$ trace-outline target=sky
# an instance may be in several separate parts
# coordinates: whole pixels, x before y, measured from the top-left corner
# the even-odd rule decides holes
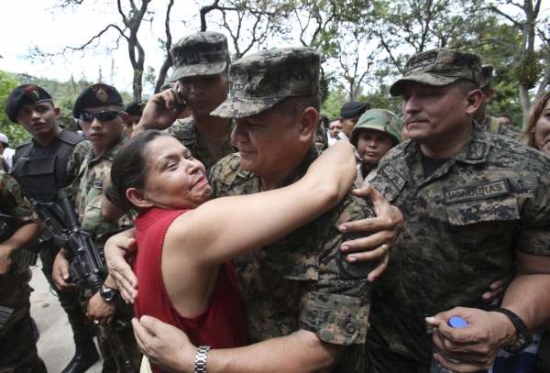
[[[131,91],[132,81],[132,70],[127,53],[126,45],[123,41],[117,50],[108,52],[103,48],[89,48],[87,52],[65,53],[65,55],[47,59],[29,57],[30,51],[37,47],[46,53],[60,53],[65,46],[77,46],[83,44],[110,22],[122,23],[112,0],[86,0],[83,5],[73,9],[61,9],[58,5],[60,0],[17,0],[3,6],[0,27],[0,70],[66,81],[72,78],[76,80],[83,78],[90,81],[98,81],[100,77],[103,82],[114,85],[121,90]],[[159,45],[158,38],[164,36],[163,19],[159,16],[151,23],[142,24],[139,37],[143,39],[146,52],[146,65],[158,68],[162,63],[164,54]],[[198,6],[191,0],[177,0],[174,14],[198,14]],[[172,30],[175,40],[198,27],[198,18],[193,27],[187,26],[178,21],[172,22]],[[117,34],[114,30],[110,30],[102,40],[102,44],[113,45]],[[161,7],[165,6],[166,0],[155,0],[151,4]]]
[[[61,56],[46,59],[30,57],[30,51],[37,48],[45,52],[54,54],[59,53],[67,46],[79,46],[88,40],[111,22],[120,23],[120,16],[116,10],[115,0],[84,0],[84,4],[75,8],[63,9],[58,6],[62,0],[5,0],[0,23],[0,70],[63,81],[84,79],[95,82],[100,81],[116,86],[119,90],[131,92],[132,82],[132,70],[127,53],[126,42],[121,42],[118,49],[106,51],[105,46],[113,47],[117,33],[112,29],[102,37],[100,48],[88,48],[86,52],[68,52]],[[150,5],[151,10],[159,9],[152,22],[142,23],[139,36],[146,51],[146,67],[150,66],[158,70],[164,59],[164,52],[160,47],[159,38],[164,38],[164,12],[168,0],[153,0]],[[200,23],[198,18],[199,8],[195,0],[177,0],[174,5],[171,27],[174,41],[189,33],[198,31]],[[550,0],[543,0],[542,15],[550,12]],[[216,29],[215,24],[209,23],[209,30],[227,34],[226,30]],[[152,94],[153,87],[145,85],[144,90],[145,97]],[[186,23],[180,21],[185,16]]]

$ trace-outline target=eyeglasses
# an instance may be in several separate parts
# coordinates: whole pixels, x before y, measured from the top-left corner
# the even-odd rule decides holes
[[[119,111],[102,111],[98,112],[82,111],[80,116],[80,120],[87,122],[92,122],[96,117],[100,122],[104,122],[114,120],[117,116],[121,115]]]

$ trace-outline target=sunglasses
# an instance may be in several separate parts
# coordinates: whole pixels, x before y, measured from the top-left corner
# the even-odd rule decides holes
[[[92,122],[97,117],[98,121],[103,122],[114,120],[116,118],[120,115],[120,111],[104,111],[96,112],[82,111],[80,116],[80,120],[88,122]]]

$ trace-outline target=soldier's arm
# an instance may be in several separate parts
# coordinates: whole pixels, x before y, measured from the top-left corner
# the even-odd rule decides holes
[[[147,129],[153,129],[164,130],[171,126],[185,109],[186,107],[186,101],[179,92],[179,85],[177,82],[173,89],[172,88],[156,94],[149,100],[143,110],[142,116],[139,122],[134,128],[133,135],[135,135]]]
[[[42,226],[38,219],[37,215],[33,212],[29,202],[23,196],[19,186],[13,177],[3,172],[0,176],[0,201],[3,210],[15,219],[19,227],[8,239],[0,243],[0,273],[5,273],[9,269],[11,262],[10,257],[13,252],[31,243],[40,233]]]
[[[28,223],[22,226],[8,239],[0,244],[0,274],[4,274],[9,270],[11,263],[10,255],[16,250],[20,249],[29,244],[40,234],[42,226],[38,221]]]
[[[537,179],[538,183],[531,186],[532,197],[525,200],[520,207],[521,219],[514,235],[514,245],[516,256],[516,275],[505,293],[501,306],[515,313],[531,332],[541,329],[550,321],[550,253],[550,204],[547,197],[550,187],[549,168],[546,162],[547,167],[541,169]],[[490,366],[501,348],[514,344],[518,336],[515,326],[507,316],[501,313],[464,308],[460,308],[441,313],[427,321],[440,326],[438,332],[434,336],[434,341],[444,352],[455,356],[458,351],[461,357],[459,363],[440,358],[443,366],[451,370],[472,371],[483,370]],[[447,326],[446,321],[451,313],[465,317],[470,324],[468,328],[460,329],[453,329]]]
[[[210,352],[207,361],[207,372],[241,373],[252,372],[279,372],[300,373],[328,371],[335,362],[342,347],[325,343],[319,340],[315,334],[304,330],[300,330],[287,336],[276,338],[239,348],[227,349],[215,349]],[[192,372],[194,368],[194,363],[197,347],[191,344],[186,335],[180,330],[155,318],[145,316],[139,321],[134,318],[133,323],[136,339],[141,348],[151,361],[160,367],[177,372]]]

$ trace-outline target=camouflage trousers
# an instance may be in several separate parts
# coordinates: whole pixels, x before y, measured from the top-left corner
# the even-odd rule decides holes
[[[43,373],[47,372],[45,365],[38,355],[30,313],[30,295],[31,289],[28,283],[30,279],[30,274],[28,269],[20,269],[14,264],[9,273],[0,275],[0,305],[14,311],[0,330],[0,373]]]
[[[405,372],[410,373],[429,373],[430,369],[430,361],[426,362],[414,359],[392,352],[387,345],[385,341],[378,337],[372,328],[367,336],[367,364],[366,373],[401,373]]]
[[[101,353],[104,360],[103,367],[103,371],[122,373],[128,373],[139,372],[141,362],[142,354],[135,339],[131,322],[134,314],[133,308],[122,301],[119,296],[116,301],[116,311],[110,325],[106,326],[90,324],[98,338],[98,342]],[[79,286],[80,307],[86,312],[89,300],[94,295],[90,289]]]

